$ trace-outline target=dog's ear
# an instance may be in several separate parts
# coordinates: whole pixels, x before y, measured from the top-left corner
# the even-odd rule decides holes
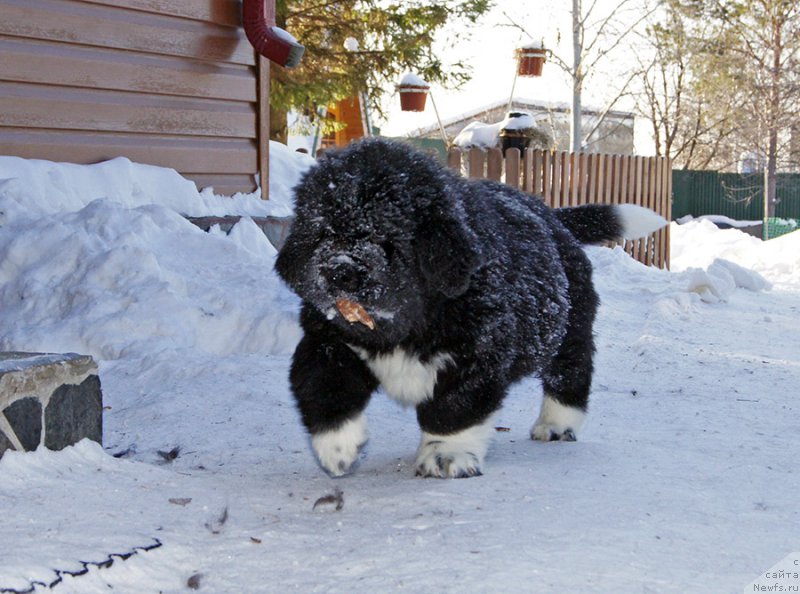
[[[290,234],[285,243],[279,252],[275,264],[275,270],[282,279],[290,286],[294,286],[298,279],[298,268],[296,264],[298,259],[297,253],[298,249],[296,243]]]
[[[421,275],[430,288],[450,298],[458,297],[469,288],[471,277],[480,264],[481,260],[477,237],[457,213],[444,213],[440,211],[427,216],[417,232],[416,251]]]
[[[306,277],[306,268],[309,264],[318,233],[315,234],[313,229],[302,220],[295,219],[292,223],[290,231],[278,253],[275,263],[275,270],[282,279],[291,287],[296,290]]]

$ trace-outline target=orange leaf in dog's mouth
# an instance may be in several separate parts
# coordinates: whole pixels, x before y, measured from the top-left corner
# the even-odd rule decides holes
[[[342,298],[336,301],[336,308],[346,321],[353,323],[357,322],[367,326],[370,330],[374,330],[375,326],[374,320],[372,318],[361,305],[354,301]]]

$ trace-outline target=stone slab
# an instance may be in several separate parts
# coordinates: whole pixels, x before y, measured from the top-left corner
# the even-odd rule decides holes
[[[86,438],[102,443],[102,394],[97,365],[90,356],[68,353],[64,354],[42,353],[0,352],[0,457],[8,449],[31,451],[42,445],[57,451]]]

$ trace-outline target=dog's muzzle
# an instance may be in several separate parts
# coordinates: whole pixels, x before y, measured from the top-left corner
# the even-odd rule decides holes
[[[325,280],[330,291],[338,293],[342,293],[350,295],[356,294],[359,290],[363,288],[364,281],[368,273],[367,267],[352,260],[343,260],[334,261],[321,268],[321,274]]]

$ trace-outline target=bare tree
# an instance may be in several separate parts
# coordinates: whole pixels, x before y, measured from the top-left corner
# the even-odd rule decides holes
[[[572,90],[570,133],[570,151],[579,152],[586,144],[591,135],[595,133],[616,103],[629,94],[631,83],[636,79],[636,72],[632,70],[617,87],[615,95],[600,113],[587,133],[583,129],[583,117],[582,98],[587,79],[595,72],[630,40],[634,31],[642,24],[655,9],[647,0],[643,5],[642,0],[620,0],[613,9],[603,13],[598,5],[598,0],[589,0],[585,8],[583,0],[572,0],[571,16],[572,44],[572,59],[561,57],[557,52],[551,52],[548,58],[570,77]],[[536,38],[508,14],[504,13],[511,25],[519,29],[531,38]]]
[[[572,113],[570,133],[570,150],[574,152],[580,151],[589,135],[584,136],[582,128],[582,95],[587,77],[603,61],[623,44],[632,32],[647,19],[654,9],[641,6],[641,0],[621,0],[614,9],[604,14],[598,14],[598,0],[590,0],[584,11],[583,0],[572,0],[572,41],[573,57],[571,65],[556,57],[556,62],[572,77]],[[634,77],[630,75],[620,88],[611,105],[626,94]],[[610,105],[605,111],[609,111]]]
[[[748,85],[750,92],[742,105],[742,112],[748,125],[742,127],[743,136],[762,152],[766,157],[765,178],[766,215],[773,218],[777,201],[776,176],[779,166],[790,160],[791,131],[800,116],[800,77],[797,72],[800,67],[800,4],[795,0],[713,0],[712,11],[722,24],[722,30],[736,37],[740,42],[732,47],[730,52],[731,64],[742,72],[742,78]]]
[[[797,122],[800,118],[800,4],[795,0],[661,0],[662,8],[657,21],[648,28],[649,39],[654,49],[652,61],[643,70],[643,98],[640,110],[649,114],[660,151],[682,161],[686,167],[730,169],[746,155],[763,167],[767,216],[774,216],[777,194],[777,171],[790,167],[798,158]]]
[[[715,50],[708,47],[709,29],[714,26],[702,17],[702,11],[679,0],[662,0],[662,8],[652,16],[643,36],[643,45],[648,49],[638,54],[639,68],[637,106],[639,113],[649,121],[657,155],[669,156],[677,166],[687,169],[704,169],[725,162],[725,166],[733,166],[738,156],[730,156],[728,146],[737,126],[734,105],[730,95],[731,85],[711,61],[697,59],[706,53],[719,54],[719,40],[714,42]]]

